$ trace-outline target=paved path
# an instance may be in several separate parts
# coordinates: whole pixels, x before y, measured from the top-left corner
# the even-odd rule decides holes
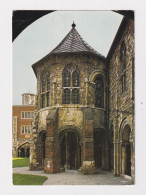
[[[18,168],[13,168],[13,173],[28,174],[34,175],[47,176],[48,178],[49,179],[45,181],[44,185],[130,185],[133,183],[129,180],[121,177],[114,177],[113,173],[112,172],[98,171],[97,174],[91,175],[87,175],[78,173],[78,171],[74,170],[68,170],[64,172],[60,173],[51,174],[47,174],[42,171],[29,171],[28,167],[16,167]]]

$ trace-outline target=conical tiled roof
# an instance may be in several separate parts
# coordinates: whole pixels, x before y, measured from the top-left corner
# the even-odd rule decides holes
[[[69,53],[80,53],[80,52],[93,54],[102,58],[105,59],[105,57],[100,54],[96,51],[84,41],[80,35],[75,28],[76,25],[73,22],[72,27],[72,29],[71,30],[61,42],[60,44],[47,55],[37,62],[32,65],[32,66],[35,72],[35,66],[37,65],[48,58],[50,56],[54,54]]]
[[[50,52],[50,54],[64,53],[68,53],[83,52],[87,52],[92,53],[101,57],[105,57],[103,56],[96,51],[84,41],[78,32],[75,28],[75,24],[73,22],[72,27],[71,31],[67,34],[67,35],[55,49]]]

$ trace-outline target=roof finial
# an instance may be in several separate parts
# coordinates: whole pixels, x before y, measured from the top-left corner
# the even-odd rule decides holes
[[[72,28],[75,28],[76,25],[73,20]]]

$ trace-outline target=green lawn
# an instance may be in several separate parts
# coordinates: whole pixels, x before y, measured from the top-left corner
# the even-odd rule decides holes
[[[47,179],[47,177],[43,176],[28,175],[22,174],[13,173],[13,184],[16,185],[43,185],[43,184]]]
[[[29,158],[13,158],[13,168],[16,167],[22,167],[29,166]]]

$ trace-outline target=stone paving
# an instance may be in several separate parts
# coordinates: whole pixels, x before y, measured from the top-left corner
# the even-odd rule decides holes
[[[52,174],[47,174],[42,171],[29,171],[28,167],[16,167],[18,168],[13,168],[13,173],[28,174],[35,175],[46,176],[49,178],[45,181],[44,185],[130,185],[133,183],[128,179],[127,179],[120,177],[114,177],[113,173],[112,172],[98,171],[97,170],[97,174],[89,175],[87,173],[87,175],[79,173],[78,172],[77,170],[66,170],[65,172]]]

